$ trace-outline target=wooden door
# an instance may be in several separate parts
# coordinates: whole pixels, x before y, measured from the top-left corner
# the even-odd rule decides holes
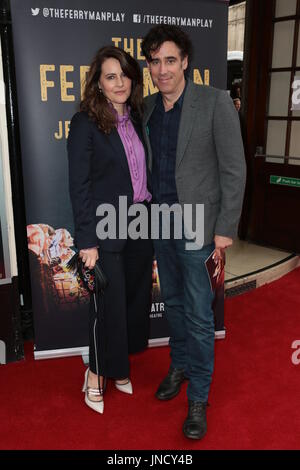
[[[296,92],[292,87],[295,77],[300,76],[300,36],[299,32],[300,10],[300,0],[268,0],[263,2],[255,0],[247,0],[246,16],[244,82],[243,95],[245,99],[244,111],[245,127],[245,147],[248,170],[247,188],[240,231],[243,238],[247,238],[261,244],[277,247],[289,251],[300,252],[300,110],[292,110],[292,102]]]

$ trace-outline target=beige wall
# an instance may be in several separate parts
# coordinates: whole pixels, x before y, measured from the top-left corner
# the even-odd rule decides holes
[[[243,51],[244,47],[244,38],[245,20],[245,16],[246,2],[242,2],[242,3],[229,7],[228,26],[228,51]]]

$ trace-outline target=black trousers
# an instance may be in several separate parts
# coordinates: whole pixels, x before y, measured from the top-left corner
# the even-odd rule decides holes
[[[96,312],[94,295],[91,297],[90,310],[90,330],[89,367],[93,373],[115,378],[125,378],[129,376],[129,361],[128,354],[138,352],[147,347],[149,335],[149,316],[151,304],[152,270],[153,251],[152,240],[136,240],[128,239],[122,252],[99,252],[100,263],[109,282],[108,286],[99,300],[97,307],[102,310],[103,320],[99,322],[99,317]]]

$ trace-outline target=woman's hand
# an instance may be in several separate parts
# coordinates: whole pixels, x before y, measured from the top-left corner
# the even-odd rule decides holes
[[[96,263],[96,262],[99,258],[98,252],[98,248],[95,247],[95,248],[84,249],[80,250],[79,255],[79,256],[82,260],[82,261],[85,265],[85,267],[89,269],[93,269]]]

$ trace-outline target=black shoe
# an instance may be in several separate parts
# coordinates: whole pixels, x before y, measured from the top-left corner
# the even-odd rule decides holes
[[[169,371],[167,375],[163,380],[159,386],[157,390],[155,395],[157,399],[164,400],[168,400],[174,398],[180,391],[181,384],[185,380],[184,371],[183,369],[178,369],[170,367]]]
[[[184,423],[183,428],[183,432],[186,437],[192,439],[202,439],[207,431],[206,409],[209,404],[197,401],[193,401],[189,400],[189,408],[188,415]]]

